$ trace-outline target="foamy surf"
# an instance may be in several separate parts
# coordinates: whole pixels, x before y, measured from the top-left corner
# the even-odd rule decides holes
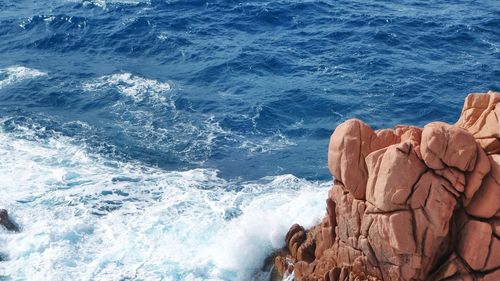
[[[64,2],[71,2],[80,3],[85,6],[90,6],[90,5],[94,6],[99,7],[105,10],[105,8],[106,10],[108,5],[137,5],[143,3],[148,4],[148,5],[152,2],[149,0],[64,0]]]
[[[0,69],[0,89],[20,82],[48,75],[45,72],[35,69],[22,66],[8,66],[10,67]]]
[[[282,238],[290,224],[297,222],[306,226],[312,225],[324,209],[324,196],[329,184],[309,182],[290,175],[283,175],[250,182],[228,181],[219,177],[216,170],[198,169],[183,171],[167,171],[134,163],[110,159],[89,152],[85,147],[68,137],[57,136],[46,139],[25,138],[21,129],[15,134],[1,130],[0,135],[0,174],[9,176],[0,178],[0,207],[8,209],[15,221],[21,225],[22,231],[17,234],[0,231],[0,246],[8,260],[3,262],[0,275],[17,280],[248,280],[265,274],[258,274],[265,258],[274,249],[283,246]]]
[[[163,104],[169,99],[166,95],[171,88],[170,84],[166,82],[160,82],[156,80],[145,78],[128,73],[117,73],[112,75],[103,76],[83,84],[83,89],[87,91],[95,91],[110,88],[115,88],[122,94],[130,98],[136,102],[146,101]]]
[[[210,159],[217,150],[221,151],[230,146],[224,146],[224,144],[231,144],[250,155],[262,154],[285,149],[297,144],[279,131],[269,134],[262,134],[257,130],[255,120],[259,116],[261,109],[258,108],[255,116],[241,116],[253,124],[253,131],[250,138],[244,133],[222,127],[218,120],[226,118],[218,113],[207,114],[184,104],[188,98],[184,97],[178,108],[176,101],[181,95],[173,82],[162,81],[130,73],[113,73],[108,75],[88,79],[81,84],[81,88],[93,103],[97,103],[106,108],[106,112],[112,114],[117,125],[126,135],[131,137],[143,147],[152,150],[168,151],[173,159],[178,159],[184,162],[199,165]]]

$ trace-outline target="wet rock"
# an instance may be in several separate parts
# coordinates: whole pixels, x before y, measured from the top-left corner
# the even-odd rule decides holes
[[[335,180],[327,196],[327,212],[321,223],[309,229],[296,225],[292,226],[286,237],[289,254],[276,258],[278,272],[293,269],[296,280],[375,280],[398,281],[433,280],[500,280],[500,93],[490,92],[486,94],[472,94],[467,97],[460,119],[454,125],[441,122],[430,123],[422,129],[411,126],[398,126],[394,128],[375,131],[358,119],[348,120],[336,128],[331,137],[328,153],[328,166]]]
[[[0,224],[8,230],[10,231],[19,232],[19,228],[15,223],[10,220],[8,213],[8,211],[4,209],[0,209]]]

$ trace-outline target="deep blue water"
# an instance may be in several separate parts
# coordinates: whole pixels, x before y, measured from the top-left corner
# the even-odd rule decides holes
[[[178,188],[188,182],[185,193],[219,190],[210,198],[222,205],[221,210],[205,213],[212,223],[227,224],[229,229],[238,229],[238,222],[246,224],[245,214],[263,206],[258,193],[279,195],[290,190],[292,198],[312,185],[321,203],[330,178],[326,164],[328,138],[336,125],[349,118],[360,118],[376,129],[403,123],[422,126],[434,119],[452,123],[458,118],[464,98],[468,93],[500,89],[500,1],[154,1],[56,0],[50,1],[0,0],[0,117],[2,146],[0,150],[1,206],[10,208],[15,218],[25,224],[26,234],[20,238],[3,233],[0,250],[10,257],[9,268],[2,273],[16,280],[42,277],[63,280],[71,274],[85,280],[144,279],[191,280],[243,278],[259,261],[243,269],[204,256],[205,263],[191,264],[168,255],[146,264],[155,275],[149,276],[137,269],[134,275],[119,269],[134,264],[121,255],[114,256],[83,272],[72,269],[102,256],[99,250],[92,251],[72,265],[66,261],[82,255],[83,240],[112,238],[99,232],[100,216],[122,218],[123,202],[143,202],[132,206],[141,212],[155,206],[174,205],[162,215],[148,213],[147,217],[163,227],[150,237],[151,231],[136,239],[157,240],[169,235],[190,237],[181,250],[206,239],[215,245],[220,229],[181,227],[186,218],[192,219],[212,204],[204,205],[193,198],[174,197],[164,187]],[[76,239],[55,235],[52,223],[36,226],[40,232],[30,231],[29,221],[41,208],[45,210],[43,218],[82,223],[70,228]],[[291,201],[276,202],[272,201],[271,214]],[[257,245],[270,239],[265,231],[255,240]],[[13,243],[27,245],[26,251],[14,250]],[[62,242],[69,243],[65,251],[57,248]],[[42,242],[35,239],[41,235],[51,236]],[[194,213],[183,218],[184,208]],[[82,153],[90,158],[74,158]],[[257,259],[270,253],[268,248]],[[53,211],[55,206],[60,206],[60,213]]]

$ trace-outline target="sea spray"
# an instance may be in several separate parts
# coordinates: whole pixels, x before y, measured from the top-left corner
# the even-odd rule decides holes
[[[76,280],[112,280],[128,278],[154,279],[167,277],[176,280],[245,280],[259,271],[266,256],[284,245],[282,238],[292,221],[309,226],[317,222],[325,207],[323,199],[329,184],[311,182],[289,175],[268,177],[252,182],[228,181],[218,177],[216,170],[198,169],[183,171],[166,171],[136,163],[110,159],[89,152],[69,137],[57,136],[43,140],[24,139],[21,135],[1,131],[0,136],[0,154],[3,160],[0,166],[0,173],[12,175],[1,179],[0,205],[11,210],[13,218],[22,226],[22,232],[14,235],[3,230],[0,235],[0,248],[8,257],[0,274],[15,278],[65,280],[70,277]]]

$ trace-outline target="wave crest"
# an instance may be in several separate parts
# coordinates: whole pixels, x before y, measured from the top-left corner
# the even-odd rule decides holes
[[[6,68],[0,69],[0,89],[24,81],[29,80],[43,76],[47,76],[47,73],[39,70],[22,66],[10,66]]]
[[[100,77],[92,81],[83,83],[83,89],[86,91],[93,91],[104,90],[114,88],[120,93],[130,98],[136,102],[139,102],[147,100],[153,102],[165,103],[168,99],[164,94],[171,90],[171,85],[168,83],[136,76],[130,73],[118,73]]]

